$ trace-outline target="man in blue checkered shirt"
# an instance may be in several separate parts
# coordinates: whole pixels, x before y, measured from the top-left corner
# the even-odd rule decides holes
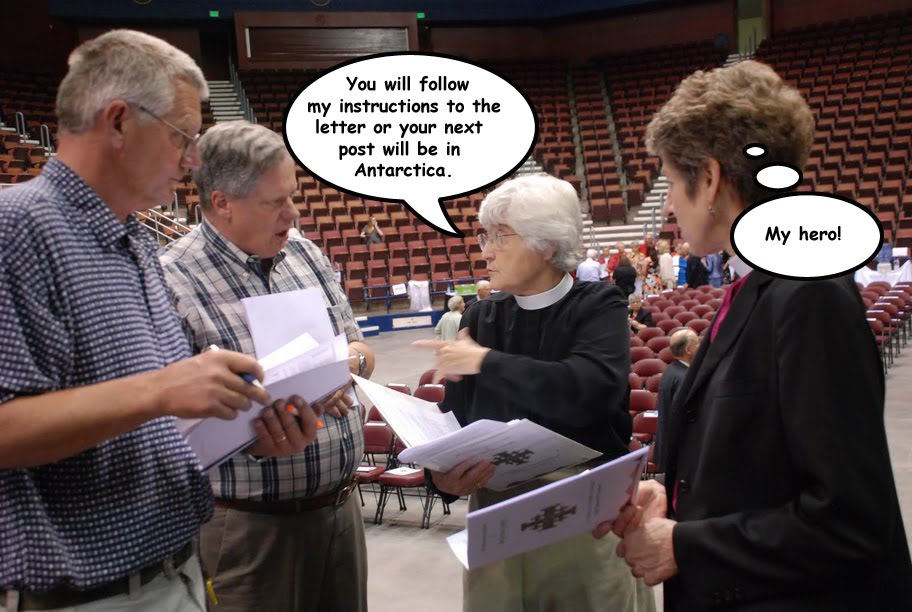
[[[252,357],[225,350],[190,358],[190,351],[156,255],[157,244],[132,213],[170,201],[176,181],[200,164],[195,135],[201,126],[200,100],[209,95],[205,79],[191,58],[165,42],[142,33],[119,30],[86,42],[73,52],[58,94],[59,152],[33,181],[0,192],[0,342],[4,352],[0,373],[0,611],[65,609],[198,611],[205,608],[202,574],[192,543],[200,525],[212,516],[211,488],[196,457],[177,430],[174,417],[234,417],[254,402],[269,403],[267,394],[237,375],[246,372],[262,379],[263,371]],[[302,410],[316,435],[316,416],[308,409]]]
[[[241,612],[254,609],[284,612],[331,610],[354,612],[366,610],[367,561],[363,526],[354,479],[364,451],[361,413],[343,389],[314,408],[328,413],[315,441],[302,452],[288,444],[289,432],[274,419],[259,424],[259,442],[209,473],[217,500],[214,518],[201,529],[200,546],[202,562],[211,574],[220,610]],[[300,214],[291,198],[297,191],[296,167],[279,135],[266,128],[241,121],[222,123],[208,130],[199,142],[202,165],[194,174],[204,213],[203,223],[164,251],[161,261],[194,350],[201,351],[212,342],[249,355],[255,352],[241,302],[242,298],[310,288],[320,289],[335,332],[347,334],[353,372],[369,376],[374,354],[365,343],[329,261],[313,243],[289,233]]]

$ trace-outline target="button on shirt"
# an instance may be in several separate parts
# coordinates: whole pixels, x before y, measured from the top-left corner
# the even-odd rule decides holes
[[[92,189],[61,161],[51,158],[38,177],[21,186],[0,192],[0,344],[3,348],[3,366],[0,370],[0,404],[17,398],[97,383],[161,368],[190,354],[155,253],[156,245],[144,227],[132,215],[122,224]],[[84,452],[51,464],[25,469],[0,469],[0,589],[45,590],[61,584],[85,590],[112,581],[166,558],[189,541],[212,515],[212,492],[195,456],[175,427],[173,417],[155,419]]]
[[[180,240],[168,246],[160,255],[166,277],[176,296],[176,307],[183,320],[193,349],[198,352],[211,345],[255,356],[253,342],[248,329],[241,298],[312,288],[321,289],[335,333],[345,333],[350,342],[364,339],[342,290],[335,280],[331,265],[316,245],[309,241],[292,236],[283,251],[276,255],[267,277],[263,271],[260,258],[245,253],[205,221]],[[306,498],[335,491],[350,480],[364,453],[362,422],[358,410],[351,410],[347,417],[336,419],[327,415],[315,441],[300,454],[289,457],[272,457],[258,460],[241,453],[209,472],[215,494],[218,498],[269,501]]]

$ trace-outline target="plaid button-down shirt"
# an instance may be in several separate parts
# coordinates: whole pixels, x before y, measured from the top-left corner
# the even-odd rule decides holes
[[[276,256],[268,276],[262,270],[260,258],[245,254],[205,220],[186,236],[167,247],[160,255],[166,278],[175,294],[175,304],[193,349],[198,353],[211,344],[250,355],[256,355],[241,302],[242,298],[310,288],[321,288],[335,333],[345,333],[350,342],[363,339],[343,290],[335,279],[329,261],[312,242],[292,236],[283,251]],[[337,419],[327,416],[316,440],[301,453],[290,457],[255,459],[246,454],[238,454],[209,473],[216,498],[270,501],[307,498],[335,491],[351,479],[364,451],[362,423],[359,410],[351,410],[347,417]]]

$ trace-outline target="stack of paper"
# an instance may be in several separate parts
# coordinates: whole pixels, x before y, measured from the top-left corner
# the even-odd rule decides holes
[[[488,460],[496,465],[495,475],[487,482],[487,488],[502,490],[565,467],[578,464],[598,457],[602,454],[526,419],[506,423],[488,420],[480,420],[462,428],[452,413],[441,413],[436,404],[403,394],[354,375],[355,381],[371,400],[397,435],[408,448],[399,454],[399,461],[418,464],[435,471],[446,472],[467,459],[477,462]]]
[[[635,496],[647,459],[648,448],[644,447],[596,468],[553,483],[494,505],[469,513],[466,520],[466,529],[449,537],[448,542],[453,552],[467,569],[473,569],[570,538],[593,529],[602,522],[616,519],[623,506]]]
[[[265,371],[264,385],[273,400],[299,395],[311,403],[323,399],[350,380],[347,339],[343,334],[335,336],[320,289],[310,289],[242,299],[257,356]],[[252,421],[259,417],[263,406],[255,404],[249,411],[239,413],[236,419],[228,421],[216,418],[198,419],[179,419],[176,424],[206,469],[216,466],[251,444],[257,438]]]

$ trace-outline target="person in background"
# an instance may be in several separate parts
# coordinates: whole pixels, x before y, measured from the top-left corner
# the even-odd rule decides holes
[[[662,471],[665,465],[664,452],[664,438],[673,404],[673,400],[699,347],[700,338],[694,330],[689,328],[677,330],[670,338],[669,348],[675,360],[667,366],[661,378],[657,396],[658,426],[654,444],[654,461]]]
[[[653,233],[650,232],[646,234],[645,241],[637,246],[637,251],[650,260],[652,266],[655,266],[658,260],[658,254]]]
[[[201,102],[209,93],[202,71],[188,55],[160,39],[137,31],[115,30],[80,44],[68,58],[69,69],[57,90],[58,150],[33,181],[0,191],[0,334],[4,353],[0,387],[0,611],[67,609],[94,612],[118,610],[197,612],[206,607],[203,577],[192,540],[213,512],[211,488],[197,458],[175,425],[176,419],[235,418],[253,402],[270,404],[268,393],[237,375],[244,372],[262,381],[263,371],[255,359],[228,350],[192,357],[156,256],[157,243],[134,213],[170,202],[176,181],[200,164],[196,138],[201,126]],[[313,435],[317,419],[299,404]]]
[[[477,300],[482,300],[488,298],[491,294],[491,283],[486,280],[481,280],[476,283],[476,290]]]
[[[687,282],[686,276],[687,270],[687,265],[690,254],[689,245],[685,242],[678,246],[678,266],[677,287],[687,287]]]
[[[606,261],[606,269],[609,274],[613,274],[619,264],[620,257],[626,254],[626,243],[622,242],[618,242],[616,245],[616,252]]]
[[[674,290],[676,283],[676,278],[674,272],[673,259],[670,253],[670,243],[666,240],[661,240],[658,244],[659,258],[658,273],[661,283],[663,289],[668,290]]]
[[[283,405],[253,423],[259,440],[209,473],[216,496],[214,517],[200,531],[201,559],[212,578],[219,611],[238,612],[259,609],[281,612],[324,610],[358,611],[367,609],[367,554],[355,474],[364,452],[362,418],[347,384],[314,406],[325,424],[308,440],[302,440],[295,417]],[[334,333],[347,335],[350,370],[369,378],[374,360],[326,256],[309,240],[290,236],[290,229],[299,214],[291,197],[297,192],[295,165],[281,136],[265,127],[242,121],[231,121],[212,126],[200,140],[201,167],[194,172],[204,214],[202,223],[163,251],[160,257],[193,351],[202,352],[211,342],[252,356],[256,353],[241,299],[313,288],[319,291]]]
[[[644,576],[648,584],[664,582],[665,610],[907,610],[912,599],[912,564],[896,491],[884,425],[884,376],[878,350],[866,320],[865,309],[852,275],[809,281],[783,279],[753,269],[733,255],[731,226],[744,209],[767,194],[753,179],[760,168],[774,163],[803,168],[814,141],[814,116],[801,94],[766,65],[749,60],[724,68],[697,72],[685,79],[647,126],[647,150],[659,156],[670,184],[665,213],[672,214],[695,253],[730,252],[730,265],[742,278],[732,284],[676,395],[664,438],[666,482],[646,481],[612,528],[624,538],[620,551],[636,576]],[[743,154],[746,143],[762,143],[768,153],[760,160]],[[838,337],[840,351],[828,350]]]
[[[595,259],[597,252],[595,249],[588,249],[586,255],[586,259],[578,265],[576,275],[577,279],[586,282],[597,282],[601,280],[599,264]]]
[[[631,329],[636,333],[647,327],[654,327],[655,325],[653,321],[651,312],[643,307],[643,299],[637,294],[628,295],[629,309],[628,317]]]
[[[465,302],[461,296],[453,296],[448,301],[448,312],[442,315],[435,328],[435,336],[437,340],[455,340],[459,327],[460,321],[465,308]]]
[[[450,499],[470,494],[470,509],[483,508],[625,454],[631,434],[631,419],[628,411],[629,331],[625,295],[609,283],[574,282],[568,273],[576,266],[581,234],[580,204],[576,191],[569,183],[547,176],[528,176],[508,181],[486,196],[478,214],[486,233],[479,237],[496,294],[465,311],[458,339],[452,342],[420,341],[415,345],[435,351],[438,373],[447,378],[445,399],[440,410],[452,412],[463,426],[480,419],[507,421],[524,417],[605,454],[590,464],[560,470],[502,492],[484,488],[496,468],[488,462],[462,464],[447,473],[428,472],[430,485]],[[467,572],[464,581],[464,609],[468,611],[496,611],[550,610],[558,612],[653,610],[653,594],[634,578],[615,555],[617,542],[597,541],[585,534]]]
[[[375,216],[371,215],[368,223],[362,229],[360,236],[364,241],[369,250],[373,244],[381,244],[383,241],[384,234],[379,225]]]
[[[631,265],[629,260],[626,255],[622,255],[619,259],[619,263],[613,274],[614,283],[621,289],[626,297],[634,293],[636,288],[637,272],[635,268]]]
[[[707,270],[701,257],[697,255],[688,249],[689,254],[686,266],[686,281],[685,286],[689,288],[695,288],[708,284]]]
[[[722,264],[722,255],[718,252],[714,252],[706,256],[703,262],[707,272],[707,277],[709,284],[715,288],[721,288],[724,274]]]

